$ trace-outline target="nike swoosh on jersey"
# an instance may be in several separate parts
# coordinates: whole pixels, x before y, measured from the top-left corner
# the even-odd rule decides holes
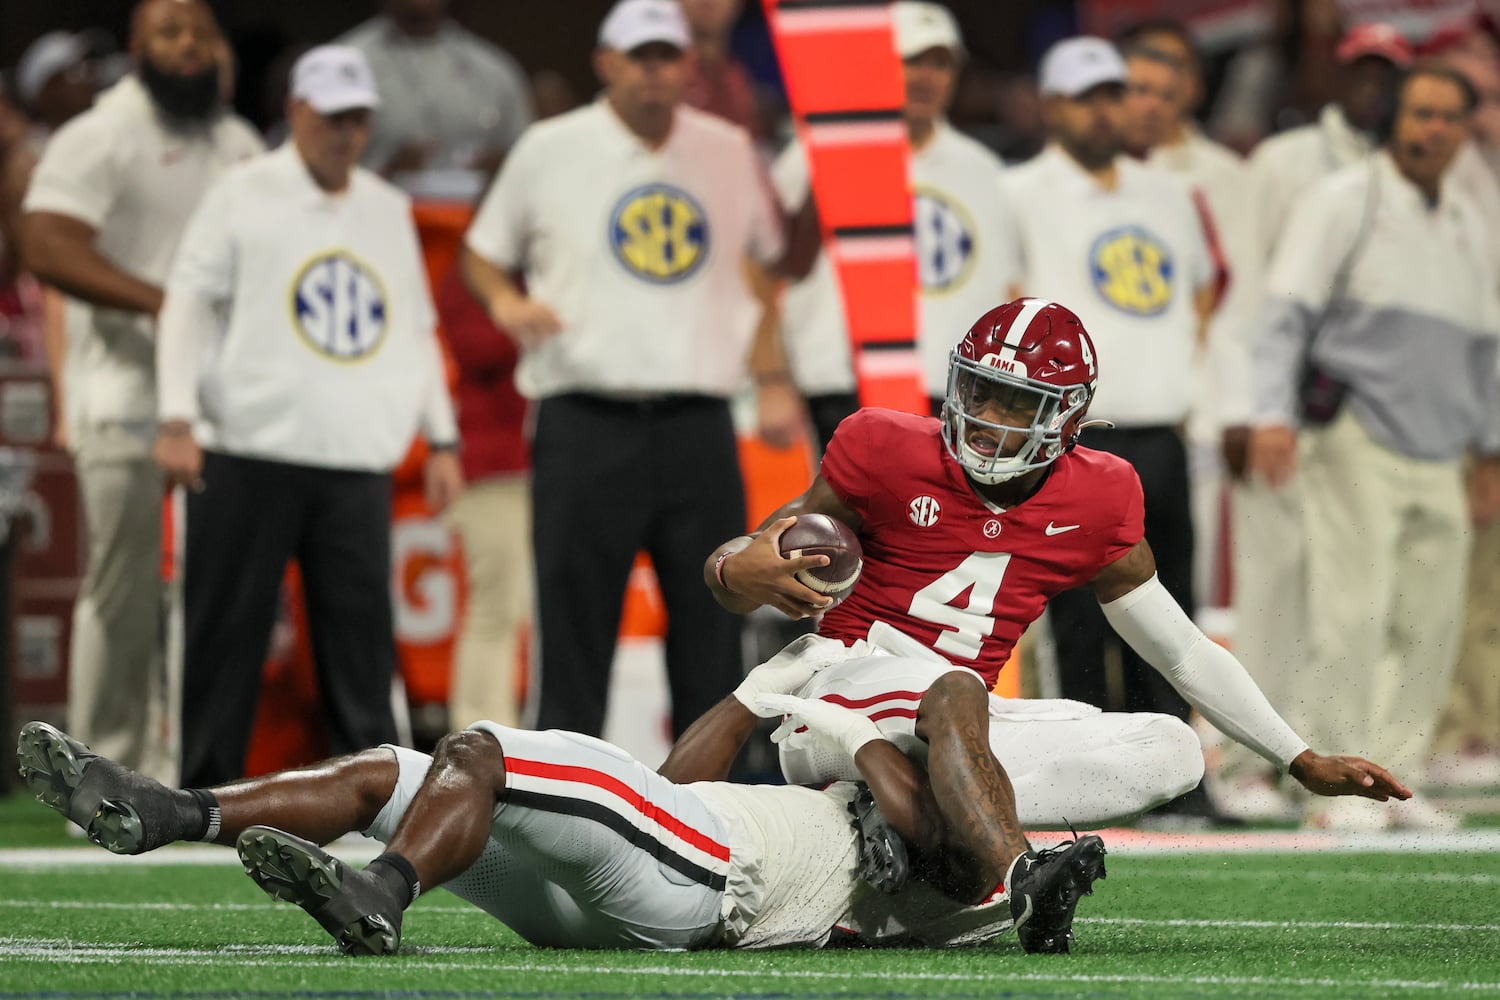
[[[1076,524],[1060,526],[1056,526],[1054,522],[1049,522],[1044,531],[1047,536],[1052,536],[1074,530],[1082,525]]]

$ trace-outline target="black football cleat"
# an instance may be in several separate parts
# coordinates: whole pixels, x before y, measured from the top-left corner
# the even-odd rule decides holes
[[[92,752],[86,745],[48,724],[34,721],[26,724],[19,733],[17,751],[20,773],[35,797],[84,829],[90,840],[116,854],[140,854],[176,840],[191,823],[196,805],[189,794],[171,789],[120,764]]]
[[[1064,954],[1069,952],[1075,908],[1080,897],[1092,894],[1093,881],[1106,877],[1104,862],[1105,847],[1098,835],[1085,835],[1051,849],[1026,852],[1013,863],[1009,876],[1008,895],[1015,928],[1023,948],[1028,953]]]
[[[396,953],[400,946],[402,906],[376,877],[350,867],[309,841],[269,827],[252,825],[238,836],[236,848],[247,874],[272,898],[292,902],[309,914],[334,938],[343,952],[352,955],[383,955]]]

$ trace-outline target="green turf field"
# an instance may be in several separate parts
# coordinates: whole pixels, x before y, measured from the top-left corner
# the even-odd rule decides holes
[[[430,893],[407,915],[402,955],[387,959],[346,959],[299,909],[269,900],[244,877],[227,849],[220,864],[164,865],[114,861],[95,848],[79,847],[68,861],[0,852],[0,997],[410,997],[846,997],[1265,997],[1500,996],[1500,853],[1152,853],[1126,840],[1109,857],[1109,877],[1082,906],[1072,957],[1028,957],[1010,940],[980,949],[940,953],[909,951],[654,954],[541,951],[527,946],[484,915],[441,892]],[[0,846],[62,843],[55,816],[12,799],[0,805]]]

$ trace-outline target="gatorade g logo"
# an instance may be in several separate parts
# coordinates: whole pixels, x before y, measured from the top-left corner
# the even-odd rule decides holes
[[[1149,231],[1139,227],[1127,226],[1107,231],[1094,242],[1089,254],[1089,267],[1095,288],[1106,302],[1124,312],[1139,316],[1151,316],[1162,312],[1172,300],[1175,271],[1174,261],[1165,245]]]
[[[917,188],[914,209],[914,226],[921,283],[925,294],[940,294],[957,290],[967,282],[973,270],[977,247],[976,226],[966,210],[954,199],[937,189],[924,185]]]
[[[387,330],[386,292],[374,270],[344,249],[339,249],[325,252],[309,261],[295,277],[292,289],[293,325],[305,342],[321,355],[341,361],[359,361],[371,356],[384,342]]]
[[[663,184],[652,184],[632,190],[623,197],[613,211],[609,229],[609,237],[615,256],[630,273],[653,283],[670,284],[685,280],[697,271],[707,257],[709,249],[708,229],[704,211],[691,196],[676,187]]]

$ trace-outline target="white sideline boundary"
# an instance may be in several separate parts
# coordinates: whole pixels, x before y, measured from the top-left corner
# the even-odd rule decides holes
[[[1276,831],[1217,833],[1169,833],[1122,828],[1099,831],[1113,858],[1151,857],[1208,854],[1339,853],[1500,854],[1500,829],[1467,830],[1448,833],[1397,832],[1378,834],[1340,834],[1324,832]],[[231,848],[214,845],[175,845],[138,857],[113,855],[91,844],[65,847],[0,849],[0,870],[128,865],[151,866],[238,865],[238,860]],[[351,863],[366,863],[381,853],[378,841],[351,835],[328,845],[331,852]],[[1030,834],[1039,847],[1070,838],[1070,834],[1064,831]],[[1500,884],[1500,874],[1455,877]]]

